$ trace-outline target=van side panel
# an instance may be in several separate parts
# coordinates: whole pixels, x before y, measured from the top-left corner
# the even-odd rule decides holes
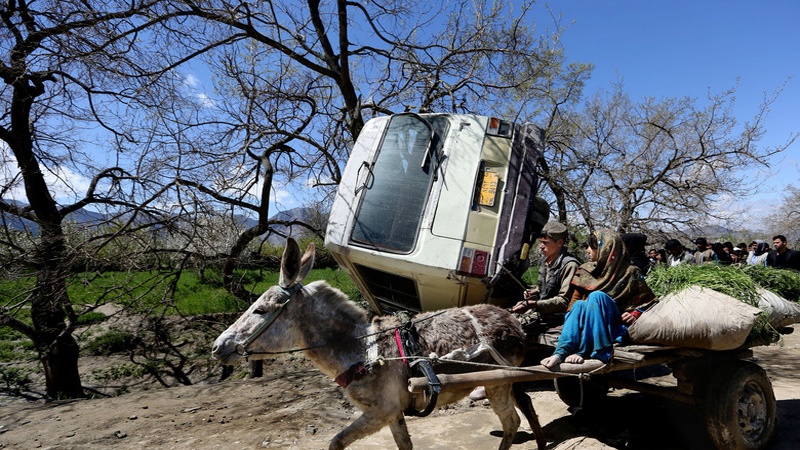
[[[481,154],[486,126],[487,119],[475,116],[462,116],[460,121],[452,125],[450,133],[452,141],[448,142],[447,166],[432,228],[432,234],[461,241],[465,239],[465,229],[470,211]],[[451,263],[457,268],[457,259]]]

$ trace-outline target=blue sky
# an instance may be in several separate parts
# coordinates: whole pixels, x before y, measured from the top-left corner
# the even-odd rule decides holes
[[[772,146],[784,144],[792,133],[800,131],[800,2],[792,0],[745,1],[741,0],[652,1],[646,0],[591,1],[587,0],[558,0],[545,3],[554,13],[562,15],[562,24],[568,26],[563,41],[567,57],[571,60],[594,63],[595,69],[586,93],[609,87],[612,82],[622,80],[631,97],[694,97],[701,101],[711,92],[718,93],[738,83],[735,113],[740,122],[751,119],[766,94],[786,84],[780,97],[773,105],[765,125],[767,133],[759,145]],[[800,185],[800,141],[797,141],[780,157],[773,159],[771,173],[759,174],[767,179],[762,192],[723,207],[768,211],[769,205],[764,200],[781,196],[782,186],[789,183]],[[547,24],[546,17],[536,18],[539,26]]]

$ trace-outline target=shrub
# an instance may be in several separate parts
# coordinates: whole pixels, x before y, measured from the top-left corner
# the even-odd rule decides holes
[[[7,390],[17,392],[27,390],[32,381],[30,377],[32,370],[18,367],[6,366],[0,366],[0,380],[5,386]]]
[[[103,355],[107,356],[113,354],[133,350],[136,346],[137,341],[132,333],[124,331],[112,330],[93,339],[86,344],[86,349],[90,354],[97,355]]]
[[[110,381],[133,377],[136,378],[141,377],[148,373],[148,371],[146,367],[142,365],[129,363],[102,369],[93,370],[91,374],[94,379],[105,382]]]

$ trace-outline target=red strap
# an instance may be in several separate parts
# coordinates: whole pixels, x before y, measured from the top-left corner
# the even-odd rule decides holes
[[[400,332],[399,329],[395,329],[395,338],[398,349],[403,362],[408,367],[408,363],[406,359],[406,356],[403,349],[402,340],[400,336]]]
[[[368,375],[370,370],[362,361],[351,366],[344,372],[336,377],[334,381],[343,388],[347,388],[349,384],[362,378]]]

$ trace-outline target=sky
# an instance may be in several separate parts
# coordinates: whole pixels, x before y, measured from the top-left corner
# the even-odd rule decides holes
[[[758,145],[769,147],[785,145],[793,133],[800,131],[800,1],[790,0],[747,1],[743,0],[602,0],[552,0],[539,5],[549,7],[567,27],[562,40],[568,60],[593,63],[596,67],[584,94],[610,88],[612,82],[621,80],[633,99],[645,97],[692,97],[702,101],[710,93],[719,93],[738,84],[734,113],[741,123],[752,118],[765,97],[781,87],[783,91],[771,108],[765,124],[766,135]],[[775,200],[781,199],[785,184],[800,186],[800,139],[781,155],[769,161],[772,167],[765,172],[741,174],[747,177],[763,177],[765,182],[760,192],[754,192],[750,198],[739,198],[717,206],[727,209],[750,212],[752,218],[769,211]],[[542,25],[546,22],[539,18],[536,23]]]
[[[783,91],[772,107],[765,124],[766,135],[758,145],[772,147],[784,144],[800,128],[800,0],[538,0],[535,18],[539,33],[545,33],[544,27],[552,26],[545,7],[561,17],[561,25],[567,27],[562,39],[567,57],[574,61],[592,63],[595,67],[585,91],[586,96],[621,80],[632,99],[647,97],[694,97],[701,101],[710,93],[719,93],[737,85],[735,114],[742,123],[754,115],[765,96],[782,87]],[[780,156],[770,160],[771,169],[741,174],[742,177],[765,179],[760,192],[718,205],[721,210],[749,211],[752,218],[767,213],[782,196],[783,188],[789,183],[800,186],[800,139]],[[275,210],[296,206],[298,200],[287,190],[278,186],[273,190]],[[189,74],[186,83],[213,106],[205,91],[211,89],[212,81]]]

